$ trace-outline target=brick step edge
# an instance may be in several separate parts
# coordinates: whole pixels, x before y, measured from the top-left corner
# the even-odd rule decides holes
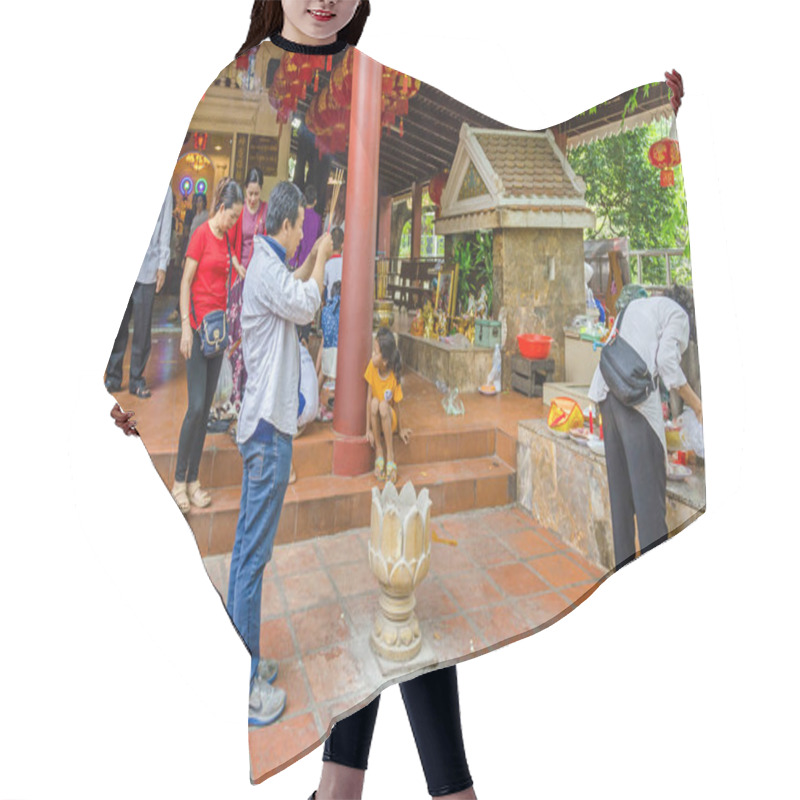
[[[464,469],[454,472],[452,463],[428,465],[425,471],[430,475],[429,479],[412,476],[416,491],[427,488],[432,501],[431,515],[437,516],[485,508],[505,506],[516,501],[516,472],[498,457],[489,457],[482,459],[472,459],[474,470]],[[283,507],[275,544],[285,544],[364,527],[370,525],[372,486],[383,486],[373,479],[363,478],[339,479],[352,481],[352,491],[337,494],[329,491],[320,494],[287,496]],[[187,517],[202,557],[232,552],[239,509],[239,487],[232,486],[211,491],[213,504],[206,509],[194,510]],[[406,482],[401,470],[398,483],[399,488]]]
[[[516,440],[494,427],[470,431],[457,431],[440,433],[428,432],[412,436],[408,446],[396,441],[396,460],[399,468],[441,462],[447,462],[496,456],[515,466]],[[207,445],[201,460],[199,478],[201,485],[210,489],[220,488],[241,483],[242,467],[239,451],[234,447],[211,447]],[[294,463],[299,479],[329,475],[332,469],[333,457],[333,440],[312,441],[301,438],[294,443]],[[151,453],[151,460],[164,483],[171,487],[173,482],[176,456],[175,452]]]

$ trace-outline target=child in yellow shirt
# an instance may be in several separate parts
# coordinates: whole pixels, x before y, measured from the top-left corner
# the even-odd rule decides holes
[[[400,426],[400,409],[399,404],[403,398],[400,376],[402,369],[402,360],[392,332],[384,326],[378,332],[373,343],[373,353],[364,376],[368,384],[368,391],[366,407],[367,435],[370,445],[376,449],[375,469],[374,473],[376,477],[394,483],[397,477],[397,468],[394,457],[393,434],[397,433],[404,444],[408,443],[411,430]],[[385,461],[381,440],[381,432],[385,440],[386,456]]]

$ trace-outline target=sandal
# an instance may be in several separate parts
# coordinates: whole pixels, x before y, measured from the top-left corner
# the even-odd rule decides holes
[[[386,466],[386,481],[394,484],[397,479],[397,464],[393,461],[389,461]]]
[[[200,486],[199,480],[187,484],[187,490],[188,498],[191,504],[200,508],[204,508],[210,505],[211,501],[211,497]]]
[[[384,456],[376,457],[374,469],[374,476],[379,480],[384,480],[386,476],[385,469],[385,465]]]
[[[147,399],[151,397],[151,393],[146,385],[137,385],[139,386],[129,388],[130,393],[141,399]]]
[[[288,482],[289,485],[295,484],[297,480],[297,476],[293,466],[292,465]]]
[[[191,504],[187,492],[187,486],[186,482],[175,482],[171,492],[171,494],[179,508],[181,512],[185,515],[190,511]]]

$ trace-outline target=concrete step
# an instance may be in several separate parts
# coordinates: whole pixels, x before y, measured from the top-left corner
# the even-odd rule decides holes
[[[485,457],[498,453],[508,463],[515,465],[509,453],[503,452],[495,427],[486,425],[464,430],[444,432],[433,430],[413,432],[408,446],[395,439],[395,455],[399,467]],[[200,467],[199,479],[205,488],[218,488],[240,485],[242,475],[241,457],[235,444],[229,434],[208,434]],[[299,479],[331,475],[333,455],[333,437],[329,424],[314,423],[305,434],[293,442],[294,466]],[[168,486],[172,486],[177,450],[151,450],[151,458],[160,476]]]
[[[301,478],[287,490],[275,544],[284,544],[367,526],[370,520],[372,487],[382,485],[371,475],[348,478],[327,475]],[[417,490],[428,488],[432,501],[432,516],[505,505],[516,501],[516,477],[514,469],[495,455],[399,466],[397,487],[411,480]],[[212,503],[207,509],[193,509],[187,517],[196,539],[202,556],[232,552],[239,510],[240,486],[235,484],[211,489]]]

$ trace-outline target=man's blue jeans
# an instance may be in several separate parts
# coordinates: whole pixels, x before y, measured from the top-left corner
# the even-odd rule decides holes
[[[276,430],[270,424],[267,428],[266,441],[255,441],[253,437],[239,446],[243,462],[243,472],[240,509],[232,555],[227,605],[228,612],[251,655],[251,684],[256,672],[260,655],[259,641],[260,635],[263,572],[271,556],[291,468],[292,450],[292,437]]]

